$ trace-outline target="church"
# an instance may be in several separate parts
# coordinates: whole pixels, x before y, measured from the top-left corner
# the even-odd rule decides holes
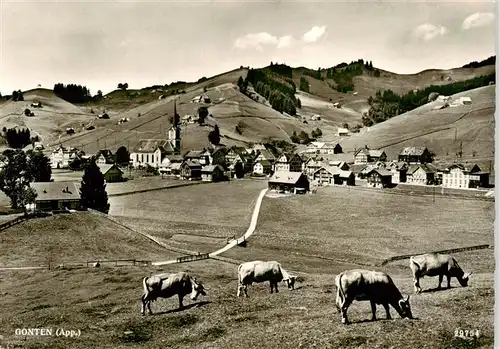
[[[170,164],[171,160],[180,158],[181,148],[181,139],[180,118],[176,110],[176,103],[174,100],[174,120],[173,124],[168,130],[166,139],[141,139],[131,152],[130,157],[133,167],[144,167],[148,165],[152,167],[159,168]]]

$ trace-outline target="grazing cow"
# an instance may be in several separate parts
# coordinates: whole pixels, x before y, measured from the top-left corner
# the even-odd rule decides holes
[[[296,276],[291,275],[281,267],[280,263],[273,261],[253,261],[240,264],[238,268],[238,286],[237,297],[239,297],[242,289],[244,292],[246,297],[248,297],[247,290],[247,286],[253,283],[258,283],[270,281],[271,293],[273,293],[273,287],[277,294],[278,291],[278,282],[282,281],[286,283],[289,289],[294,289],[294,287]]]
[[[408,297],[404,298],[394,283],[390,276],[382,272],[363,270],[358,269],[345,271],[336,276],[335,281],[335,285],[337,289],[336,304],[337,308],[341,313],[342,319],[342,323],[348,324],[347,313],[348,308],[354,300],[361,301],[370,301],[372,313],[372,321],[376,320],[376,304],[382,304],[386,311],[387,319],[391,319],[389,304],[395,309],[402,318],[413,318]]]
[[[183,309],[183,299],[185,295],[190,294],[190,297],[194,302],[200,294],[204,296],[206,295],[204,286],[188,273],[182,272],[172,274],[161,274],[143,278],[143,283],[144,293],[141,298],[142,302],[142,307],[141,312],[144,316],[146,306],[150,315],[152,314],[150,303],[158,298],[168,298],[178,294],[179,304],[179,309]]]
[[[440,289],[443,280],[443,276],[447,276],[447,288],[450,288],[450,282],[452,277],[456,277],[462,287],[467,287],[469,278],[472,273],[464,273],[455,258],[449,255],[432,253],[415,256],[410,257],[410,267],[412,271],[414,283],[415,293],[420,293],[421,291],[419,279],[428,276],[430,277],[439,276],[439,283],[437,288]]]

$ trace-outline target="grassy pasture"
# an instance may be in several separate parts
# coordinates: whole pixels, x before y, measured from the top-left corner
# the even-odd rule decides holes
[[[0,238],[0,266],[17,267],[47,265],[50,259],[51,264],[55,264],[75,262],[79,263],[97,259],[103,260],[112,259],[164,260],[176,256],[151,242],[147,239],[132,232],[125,228],[102,217],[86,212],[80,212],[72,214],[64,214],[30,220],[14,226],[2,231]]]
[[[437,198],[435,205],[429,197],[409,197],[341,188],[326,188],[312,195],[264,199],[256,231],[246,248],[234,248],[223,255],[239,260],[278,259],[285,268],[302,276],[295,291],[288,291],[281,284],[279,294],[269,295],[268,285],[254,285],[249,288],[250,299],[236,299],[236,265],[213,260],[153,268],[131,267],[27,272],[23,271],[2,271],[0,306],[10,311],[0,313],[0,324],[5,341],[15,342],[23,339],[13,335],[15,327],[59,327],[82,330],[81,338],[32,337],[23,342],[26,348],[127,348],[131,346],[149,348],[245,348],[313,348],[482,348],[491,347],[493,342],[494,262],[493,249],[456,253],[461,267],[475,273],[468,288],[463,288],[453,279],[452,289],[415,295],[410,298],[415,321],[401,320],[392,309],[393,321],[386,321],[382,306],[378,310],[379,321],[370,323],[370,305],[365,302],[355,302],[348,311],[352,325],[343,326],[334,307],[334,276],[342,270],[377,263],[389,255],[493,242],[493,202]],[[137,229],[148,229],[170,243],[174,239],[185,241],[186,246],[196,239],[213,250],[221,246],[223,235],[216,229],[229,229],[240,236],[247,228],[255,199],[266,182],[243,180],[160,191],[110,198],[113,214]],[[164,272],[189,271],[209,288],[208,295],[194,302],[185,298],[186,310],[176,313],[177,299],[160,300],[152,304],[155,316],[143,317],[139,314],[142,277],[158,271]],[[99,236],[92,235],[98,248],[122,253],[135,252],[173,258],[143,240],[102,222],[98,229],[80,220],[78,226],[99,232]],[[403,294],[414,294],[407,260],[390,263],[378,269],[388,271]],[[71,234],[59,232],[52,239],[69,240],[73,235],[72,244],[81,251],[92,249],[88,233],[76,232]],[[33,242],[26,247],[26,239],[19,240],[20,231],[10,244],[8,255],[21,254],[30,255],[37,251]],[[481,330],[480,340],[468,341],[453,337],[457,328]],[[420,281],[424,290],[435,288],[438,278],[427,278]],[[50,226],[39,226],[39,232],[60,231],[54,221]],[[202,231],[204,238],[195,238]]]

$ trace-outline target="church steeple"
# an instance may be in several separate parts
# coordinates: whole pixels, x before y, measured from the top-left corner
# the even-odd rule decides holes
[[[178,113],[177,112],[176,106],[176,102],[174,99],[174,110],[173,123],[168,132],[168,138],[171,144],[175,154],[180,154],[181,148],[181,136],[180,121],[180,117]]]

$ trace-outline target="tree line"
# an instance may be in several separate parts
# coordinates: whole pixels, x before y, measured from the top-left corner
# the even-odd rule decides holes
[[[84,103],[89,102],[92,98],[89,90],[85,86],[73,84],[64,85],[63,83],[56,83],[54,86],[53,91],[55,95],[63,99],[68,102],[73,103]]]
[[[494,65],[495,65],[496,61],[496,56],[492,56],[488,58],[479,62],[475,61],[473,61],[469,63],[461,67],[463,68],[478,68],[483,66]]]
[[[36,139],[32,139],[30,133],[29,129],[11,128],[7,129],[5,126],[2,130],[4,134],[3,135],[9,147],[17,149],[26,147],[27,145],[32,144],[33,141],[37,141],[38,137]]]
[[[429,86],[424,89],[413,91],[400,95],[391,90],[377,91],[374,97],[369,96],[368,101],[370,108],[367,116],[363,116],[362,121],[364,126],[369,126],[389,119],[395,116],[409,111],[426,104],[430,93],[435,92],[439,94],[448,96],[465,91],[488,85],[490,81],[495,81],[495,73],[487,75],[481,76],[471,79],[438,86],[434,85]]]
[[[296,109],[298,102],[295,97],[296,87],[291,77],[292,72],[292,68],[281,64],[273,64],[272,66],[262,69],[249,69],[246,79],[239,79],[238,84],[241,92],[246,93],[248,84],[252,84],[254,90],[268,100],[271,105],[271,107],[281,113],[285,112],[291,115],[296,115]]]

